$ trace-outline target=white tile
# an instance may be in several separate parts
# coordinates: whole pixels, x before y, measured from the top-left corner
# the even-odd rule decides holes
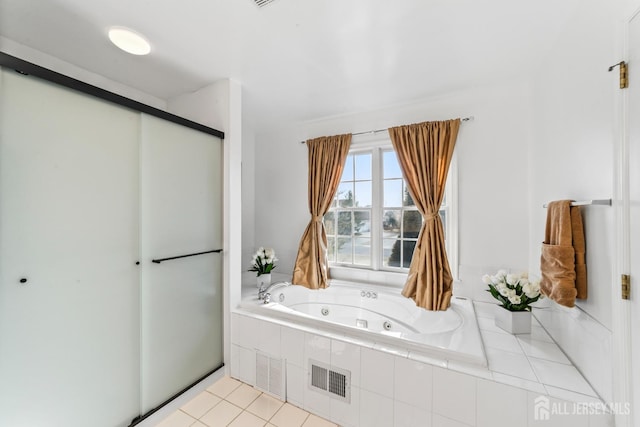
[[[238,347],[239,365],[239,379],[245,383],[252,385],[255,385],[256,381],[256,351],[253,349],[247,349],[242,347]]]
[[[227,427],[264,427],[267,421],[250,413],[245,411],[243,412],[230,423]]]
[[[303,427],[338,427],[337,425],[319,417],[313,414],[310,414],[306,421],[304,422]]]
[[[602,401],[596,397],[570,391],[565,389],[554,387],[549,385],[545,385],[545,387],[547,394],[553,397],[567,401],[579,403],[585,405],[601,405]]]
[[[231,344],[230,354],[231,359],[230,362],[230,376],[236,378],[240,378],[240,372],[239,347],[235,344]]]
[[[233,391],[242,385],[241,382],[229,377],[225,376],[207,388],[207,391],[214,394],[219,397],[224,398],[230,394]]]
[[[308,387],[304,387],[304,409],[310,412],[314,413],[323,417],[330,417],[331,411],[331,398],[327,395],[314,390]]]
[[[394,375],[394,362],[395,356],[374,350],[363,348],[361,351],[361,374],[360,382],[361,388],[376,393],[383,395],[393,399]]]
[[[494,372],[493,375],[493,380],[497,382],[509,385],[530,391],[535,392],[542,394],[546,394],[545,386],[540,383],[536,381],[532,381],[512,376]]]
[[[359,346],[349,343],[337,340],[331,340],[331,366],[336,368],[345,369],[351,372],[351,384],[355,387],[360,387],[360,375],[361,351]]]
[[[257,346],[257,328],[258,324],[256,319],[248,316],[240,315],[236,313],[232,313],[232,343],[248,349],[255,349]]]
[[[433,412],[458,421],[468,424],[474,424],[476,417],[476,378],[468,375],[433,367]]]
[[[395,359],[394,386],[394,400],[403,402],[423,410],[427,412],[431,412],[432,404],[433,375],[433,366],[404,358],[397,357]]]
[[[596,395],[590,386],[574,366],[549,361],[535,358],[529,358],[531,364],[541,383],[552,386],[565,389],[587,395],[596,396]]]
[[[480,331],[488,331],[497,333],[508,334],[508,332],[502,329],[495,325],[495,321],[493,318],[485,317],[477,317],[478,324]]]
[[[373,347],[373,349],[390,354],[396,356],[404,357],[408,357],[409,351],[406,349],[395,346],[393,346],[383,343],[376,343]]]
[[[183,412],[178,410],[173,413],[155,427],[188,427],[192,425],[196,420],[194,418]]]
[[[481,331],[482,338],[486,348],[493,348],[513,353],[519,354],[523,354],[523,351],[519,343],[518,339],[514,336],[510,334],[504,334],[495,332],[487,331]]]
[[[330,399],[330,419],[343,427],[357,427],[361,425],[359,420],[360,410],[360,389],[356,387],[351,387],[351,396],[349,404],[339,399]]]
[[[303,367],[308,370],[308,360],[311,359],[330,365],[331,340],[329,338],[309,333],[305,333],[305,358]]]
[[[439,366],[437,367],[447,368],[448,364],[447,360],[431,356],[429,356],[419,352],[409,351],[408,359],[420,362],[429,364],[433,366]]]
[[[432,414],[432,427],[471,427],[471,425],[465,424],[455,420],[435,414]]]
[[[474,302],[474,309],[477,317],[482,317],[491,319],[495,319],[495,311],[498,305],[492,303],[478,302]]]
[[[431,422],[432,414],[426,410],[412,406],[396,400],[394,404],[394,427],[413,427],[417,426],[424,427],[429,427],[433,424]]]
[[[521,345],[526,355],[529,356],[566,364],[571,364],[571,362],[556,344],[519,337]]]
[[[471,375],[477,377],[491,380],[494,374],[486,367],[480,366],[473,364],[464,362],[454,361],[448,361],[447,369],[462,373]]]
[[[384,396],[364,390],[360,390],[360,425],[370,427],[388,427],[393,425],[393,400]]]
[[[519,425],[523,423],[523,414],[525,414],[527,409],[527,391],[506,385],[501,384],[491,381],[479,379],[477,383],[477,416],[476,427],[510,427]]]
[[[304,402],[304,389],[306,386],[307,377],[306,377],[304,368],[300,367],[296,365],[287,363],[287,371],[286,375],[287,387],[286,393],[287,401],[294,402],[302,406]]]
[[[221,398],[213,395],[205,390],[190,401],[181,407],[180,409],[194,418],[198,419],[212,408],[222,400]]]
[[[537,378],[532,369],[527,358],[524,354],[516,354],[490,348],[486,348],[486,353],[489,364],[489,369],[494,372],[497,372],[521,378],[532,381],[537,381]]]
[[[268,395],[263,393],[248,406],[246,410],[259,417],[263,419],[268,420],[277,412],[284,403],[283,402]]]
[[[208,427],[205,424],[199,421],[196,421],[195,423],[190,426],[191,427]]]
[[[280,326],[271,322],[261,320],[257,320],[258,328],[257,330],[258,334],[257,347],[261,352],[265,353],[274,358],[281,358],[281,345]]]
[[[589,427],[615,427],[615,420],[613,414],[608,414],[600,413],[598,414],[594,414],[590,415],[589,420]]]
[[[281,345],[282,357],[287,360],[287,363],[292,363],[300,367],[304,367],[304,354],[303,350],[305,345],[305,332],[295,329],[286,327],[282,327],[281,332]]]
[[[242,412],[242,409],[224,400],[215,406],[202,417],[201,416],[200,421],[210,427],[226,426]]]
[[[269,422],[277,427],[300,427],[305,422],[310,413],[288,403],[285,403],[271,419]]]
[[[246,384],[242,384],[242,385],[229,394],[226,398],[227,401],[241,408],[245,409],[254,401],[261,395],[261,392]]]
[[[585,427],[589,425],[589,416],[585,415],[575,414],[574,405],[570,402],[531,392],[528,392],[527,405],[528,427]]]
[[[520,334],[518,338],[530,339],[538,341],[550,342],[554,342],[550,336],[545,330],[542,326],[537,326],[532,324],[531,334]]]

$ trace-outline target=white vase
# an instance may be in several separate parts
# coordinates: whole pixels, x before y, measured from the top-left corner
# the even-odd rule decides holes
[[[257,285],[258,289],[263,288],[263,289],[267,287],[271,284],[271,274],[263,274],[258,276],[257,277]]]
[[[529,311],[510,311],[500,306],[496,306],[495,319],[495,325],[512,334],[527,334],[531,333],[531,316],[533,314]]]

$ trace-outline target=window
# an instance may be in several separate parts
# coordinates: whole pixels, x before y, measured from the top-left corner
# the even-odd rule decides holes
[[[354,143],[346,161],[345,167],[337,192],[330,209],[324,217],[328,243],[328,257],[331,266],[357,267],[378,270],[404,272],[408,270],[422,224],[422,217],[409,193],[393,148],[388,138],[371,143],[361,144]],[[448,254],[452,267],[455,265],[454,243],[453,212],[449,202],[453,199],[451,192],[454,186],[451,177],[456,175],[450,172],[445,199],[440,209],[440,214],[444,226]],[[453,161],[450,170],[454,169]]]

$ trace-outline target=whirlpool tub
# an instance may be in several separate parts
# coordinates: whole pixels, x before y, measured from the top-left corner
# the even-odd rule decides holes
[[[406,350],[439,360],[457,361],[486,366],[486,361],[473,307],[472,300],[452,297],[451,306],[447,311],[430,311],[417,307],[412,299],[403,297],[398,290],[375,286],[367,286],[333,280],[328,289],[310,290],[301,286],[289,285],[276,288],[271,291],[266,304],[256,298],[244,302],[241,308],[260,315],[274,318],[302,326],[345,336],[379,345]]]

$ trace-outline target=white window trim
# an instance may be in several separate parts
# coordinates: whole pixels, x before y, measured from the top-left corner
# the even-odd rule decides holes
[[[380,253],[381,237],[376,233],[372,233],[372,246],[373,256],[371,267],[350,266],[333,263],[329,265],[331,279],[354,281],[394,287],[403,287],[408,273],[399,271],[387,270],[381,270],[382,260]],[[447,254],[453,278],[458,280],[458,202],[457,197],[458,189],[457,155],[455,151],[451,161],[447,181],[447,221],[445,233],[448,237],[447,242]],[[354,136],[351,143],[349,154],[367,151],[373,149],[383,149],[392,147],[388,135],[370,134]],[[382,192],[380,186],[382,181],[376,175],[381,172],[380,164],[382,160],[379,150],[373,150],[372,162],[378,162],[376,166],[372,168],[372,204],[376,207]],[[371,219],[371,225],[380,223],[380,212],[372,208]]]

